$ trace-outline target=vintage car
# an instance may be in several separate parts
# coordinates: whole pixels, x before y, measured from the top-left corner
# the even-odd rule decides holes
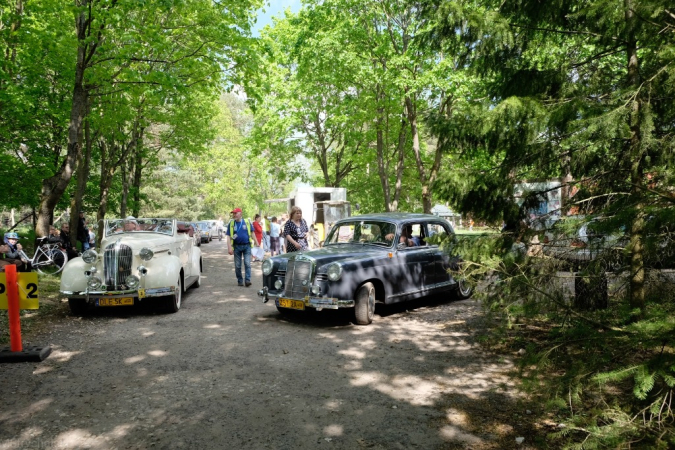
[[[357,324],[366,325],[372,323],[376,302],[388,304],[409,300],[440,292],[449,292],[459,299],[469,298],[473,290],[465,281],[453,279],[450,268],[459,268],[460,258],[447,255],[437,244],[443,234],[449,235],[455,233],[450,223],[435,215],[399,213],[387,213],[356,216],[338,221],[331,229],[321,249],[309,251],[283,254],[263,261],[263,287],[258,293],[265,303],[272,298],[278,310],[283,313],[312,308],[316,310],[346,308],[354,308]]]
[[[201,231],[197,225],[196,222],[191,222],[189,223],[192,228],[193,232],[193,236],[195,245],[199,247],[201,246]]]
[[[205,221],[200,221],[196,223],[196,224],[201,234],[201,241],[208,243],[212,241],[214,237],[214,229],[209,222]],[[217,238],[217,231],[216,236]]]
[[[181,306],[183,293],[190,286],[199,287],[201,283],[202,257],[201,250],[194,245],[191,224],[173,219],[149,218],[140,219],[129,218],[105,221],[100,253],[92,249],[85,251],[82,255],[69,261],[64,268],[61,278],[60,293],[67,298],[73,315],[83,315],[90,307],[104,307],[152,303],[162,307],[171,312],[177,312]]]

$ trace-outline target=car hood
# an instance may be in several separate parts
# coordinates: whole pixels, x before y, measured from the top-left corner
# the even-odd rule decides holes
[[[155,250],[159,248],[168,248],[170,244],[176,242],[174,237],[157,233],[145,232],[138,232],[136,233],[124,233],[106,237],[101,244],[101,249],[105,249],[109,245],[121,239],[121,243],[132,248],[133,252],[136,253],[145,247]]]
[[[395,250],[388,248],[370,245],[356,244],[340,244],[326,247],[316,250],[287,253],[274,257],[275,260],[286,260],[294,256],[303,255],[315,260],[318,266],[322,266],[335,261],[343,261],[347,260],[351,261],[363,258],[372,258],[376,256],[383,256]]]

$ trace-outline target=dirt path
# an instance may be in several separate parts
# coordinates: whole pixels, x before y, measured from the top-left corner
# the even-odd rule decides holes
[[[286,320],[271,304],[263,305],[255,294],[261,278],[260,265],[255,263],[252,288],[238,287],[224,241],[202,245],[205,268],[202,288],[188,291],[181,311],[171,316],[141,309],[109,309],[81,319],[70,317],[56,323],[49,333],[34,337],[32,345],[51,344],[54,353],[44,362],[0,365],[0,449],[326,449],[393,449],[516,448],[514,438],[523,434],[519,417],[511,413],[518,405],[514,390],[505,373],[513,368],[510,362],[482,353],[475,343],[476,330],[482,330],[482,313],[474,301],[446,302],[435,298],[403,307],[377,309],[374,324],[364,327],[350,324],[351,315],[328,311]]]

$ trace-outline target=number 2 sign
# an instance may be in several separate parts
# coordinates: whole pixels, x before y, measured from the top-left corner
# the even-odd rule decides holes
[[[17,273],[17,280],[19,295],[19,309],[39,309],[38,298],[38,278],[37,273]],[[8,306],[6,279],[5,273],[0,273],[0,310],[6,310]]]

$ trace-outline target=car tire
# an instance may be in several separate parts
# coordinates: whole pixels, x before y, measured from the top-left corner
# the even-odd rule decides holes
[[[357,291],[355,298],[355,311],[356,323],[359,325],[367,325],[373,322],[375,307],[375,289],[372,283],[369,282],[362,285]]]
[[[179,311],[181,307],[182,303],[182,293],[183,295],[182,282],[180,275],[177,281],[176,290],[173,295],[166,297],[166,308],[169,313],[175,313]]]
[[[456,287],[454,291],[454,297],[458,300],[462,300],[470,298],[473,292],[473,288],[464,280],[459,280]]]
[[[88,307],[87,303],[85,299],[68,299],[68,303],[72,314],[75,316],[83,316],[86,314]]]

